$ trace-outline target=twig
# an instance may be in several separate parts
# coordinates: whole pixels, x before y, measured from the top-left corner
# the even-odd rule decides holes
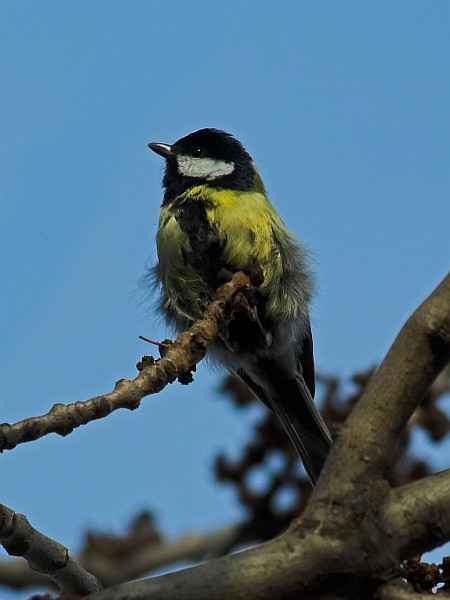
[[[150,344],[156,345],[156,346],[164,348],[167,347],[168,343],[167,345],[166,343],[153,340],[141,335],[137,336],[142,340]]]
[[[0,503],[0,542],[10,555],[23,557],[34,571],[47,575],[58,585],[60,589],[84,596],[103,589],[97,578],[86,571],[75,561],[69,555],[67,548],[33,528],[24,515],[18,514]]]
[[[150,542],[139,546],[133,550],[115,559],[100,552],[91,552],[87,555],[83,552],[74,558],[85,569],[96,576],[106,588],[144,575],[179,562],[199,562],[221,556],[237,544],[250,543],[256,541],[244,523],[236,525],[204,533],[193,533],[187,534],[174,541],[168,541],[157,544]],[[10,588],[19,589],[40,585],[45,585],[45,580],[42,575],[29,569],[25,562],[19,560],[0,560],[0,586],[4,585]]]
[[[121,407],[131,410],[138,408],[143,397],[161,391],[165,386],[192,369],[205,355],[207,346],[222,332],[235,313],[248,306],[244,296],[255,288],[246,274],[239,272],[234,275],[231,281],[224,284],[217,290],[213,302],[208,305],[202,318],[195,322],[189,330],[178,335],[175,342],[166,346],[164,353],[164,357],[145,367],[134,380],[119,380],[112,392],[83,401],[79,401],[72,404],[56,404],[44,415],[28,418],[13,424],[3,423],[0,427],[0,452],[6,449],[10,450],[22,443],[36,440],[50,433],[56,433],[63,436],[70,434],[74,429],[91,421],[105,417]]]
[[[236,525],[222,529],[205,533],[195,533],[187,534],[172,542],[168,541],[158,545],[149,544],[116,561],[104,560],[101,556],[88,558],[86,563],[91,571],[95,573],[106,587],[137,578],[155,570],[182,562],[190,562],[195,563],[221,556],[238,542],[242,543],[254,541],[249,535],[243,536],[244,527]]]

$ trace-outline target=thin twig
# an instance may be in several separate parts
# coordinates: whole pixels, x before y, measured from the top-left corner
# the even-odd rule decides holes
[[[207,347],[224,329],[235,313],[247,307],[245,296],[255,288],[246,274],[239,272],[234,275],[231,281],[224,284],[218,288],[213,301],[208,305],[202,318],[195,322],[189,330],[178,335],[174,343],[165,345],[164,357],[145,367],[134,380],[119,380],[112,392],[83,401],[79,401],[72,404],[56,404],[44,415],[28,418],[13,424],[3,423],[0,427],[0,452],[6,449],[10,450],[22,443],[36,440],[50,433],[56,433],[63,436],[70,434],[77,427],[107,416],[119,408],[135,409],[139,407],[142,398],[160,391],[168,384],[185,375],[204,357]]]
[[[74,560],[70,557],[67,548],[33,528],[24,515],[16,513],[0,503],[0,542],[10,555],[23,557],[34,571],[44,574],[53,580],[62,590],[81,595],[87,595],[96,591],[100,591],[102,587],[98,579],[86,571]]]

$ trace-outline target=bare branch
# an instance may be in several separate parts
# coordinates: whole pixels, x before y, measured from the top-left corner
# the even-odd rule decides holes
[[[187,534],[174,541],[157,544],[153,542],[140,546],[116,559],[99,552],[83,552],[74,558],[85,569],[96,576],[105,587],[116,585],[147,574],[159,569],[181,562],[191,562],[195,563],[221,556],[237,544],[249,543],[256,540],[242,524],[214,531],[203,533],[193,533]],[[40,585],[44,585],[49,582],[45,577],[34,571],[30,570],[24,561],[14,560],[2,560],[0,564],[0,584],[11,588],[20,589]]]
[[[314,496],[329,495],[330,491],[341,494],[350,491],[351,482],[361,478],[373,481],[383,475],[393,456],[395,445],[399,435],[429,387],[450,358],[450,273],[436,289],[413,314],[405,324],[378,370],[374,373],[366,390],[342,428],[341,432],[329,455],[317,486],[314,491]]]
[[[338,557],[345,557],[345,545],[312,534],[304,539],[294,539],[290,532],[250,550],[227,556],[193,568],[175,572],[170,574],[120,585],[96,594],[91,598],[98,600],[141,600],[155,596],[159,600],[190,600],[204,598],[243,600],[244,599],[267,600],[303,597],[308,598],[318,597],[317,592],[327,581]]]
[[[450,357],[450,276],[448,276],[407,322],[346,423],[325,465],[323,473],[304,513],[284,535],[254,548],[190,569],[163,576],[121,585],[93,594],[94,600],[135,600],[156,596],[158,600],[202,598],[256,600],[327,597],[323,590],[332,590],[332,598],[372,597],[386,582],[398,578],[402,553],[429,548],[431,541],[441,543],[450,538],[450,526],[443,512],[448,510],[445,499],[449,488],[448,475],[444,473],[423,483],[437,488],[436,494],[427,491],[426,506],[413,503],[402,490],[392,492],[384,477],[397,437],[428,387]],[[191,369],[197,356],[202,357],[211,334],[192,330],[178,337],[182,359],[177,361],[170,345],[160,362],[144,369],[136,380],[120,384],[131,388],[128,402],[139,404],[140,399],[164,381],[164,377],[153,372],[166,360],[169,381]],[[412,507],[422,524],[411,529],[407,513]],[[418,482],[408,489],[416,497],[425,495]],[[396,540],[398,524],[407,524],[400,540]],[[439,531],[426,536],[426,527],[442,527]],[[221,331],[217,320],[212,326],[213,336]],[[388,593],[408,591],[391,588]],[[238,300],[240,289],[234,297]]]
[[[384,478],[384,471],[397,437],[428,387],[450,357],[450,275],[406,323],[383,363],[373,377],[367,390],[344,426],[304,513],[285,534],[249,550],[190,569],[164,576],[122,585],[94,595],[95,600],[137,600],[154,596],[161,600],[177,597],[181,600],[206,598],[258,600],[327,597],[323,590],[331,590],[335,598],[372,597],[381,585],[399,576],[400,550],[408,549],[407,530],[399,546],[394,538],[399,532],[392,529],[395,520],[407,517],[401,514],[402,496],[393,494]],[[443,474],[436,500],[437,512],[446,492],[447,476]],[[413,529],[412,544],[428,546],[430,542]],[[418,512],[426,524],[437,523],[436,514],[430,521],[425,509]],[[444,519],[444,534],[438,536],[441,543],[450,536]],[[391,500],[398,505],[389,513],[388,505]]]
[[[27,561],[31,569],[48,576],[58,585],[60,589],[82,595],[86,595],[103,589],[97,579],[77,564],[69,555],[67,548],[44,535],[32,527],[24,515],[18,514],[0,503],[0,542],[10,555],[21,556]]]
[[[34,587],[54,587],[54,585],[48,577],[31,570],[26,562],[21,559],[2,559],[0,562],[0,589],[7,588],[18,590]]]
[[[220,286],[215,295],[214,300],[206,309],[202,318],[193,324],[189,331],[180,333],[174,343],[168,344],[162,358],[144,367],[138,376],[133,380],[119,380],[112,392],[83,401],[70,404],[55,404],[47,414],[23,420],[11,425],[7,423],[0,425],[0,452],[6,449],[12,449],[20,443],[33,441],[50,433],[57,433],[63,436],[68,435],[76,428],[89,422],[107,416],[119,408],[135,409],[139,407],[142,398],[160,391],[169,383],[189,372],[204,356],[208,345],[220,334],[236,312],[246,308],[245,294],[251,291],[254,287],[248,276],[241,272],[233,276],[232,280]]]
[[[443,544],[450,539],[450,469],[390,491],[390,500],[386,505],[384,516],[385,527],[387,532],[395,532],[391,542],[397,545],[399,554],[404,558],[420,555],[424,552]]]
[[[241,529],[240,525],[202,534],[188,534],[172,542],[168,542],[158,545],[148,545],[116,561],[104,560],[98,556],[94,556],[86,560],[85,565],[89,565],[89,570],[95,573],[106,587],[118,584],[138,577],[158,569],[181,562],[199,562],[221,556],[231,547],[233,547],[238,539],[245,541],[240,537]]]

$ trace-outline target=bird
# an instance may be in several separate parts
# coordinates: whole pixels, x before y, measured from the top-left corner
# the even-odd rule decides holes
[[[239,140],[229,133],[216,128],[204,128],[187,135],[172,144],[153,142],[148,144],[149,148],[165,159],[165,171],[162,182],[164,191],[156,239],[158,260],[150,275],[161,290],[160,307],[168,323],[182,332],[201,316],[219,284],[220,273],[231,273],[256,268],[262,270],[263,280],[253,300],[255,319],[239,312],[228,325],[226,333],[218,338],[208,349],[208,356],[225,367],[232,375],[242,382],[277,416],[295,448],[313,485],[318,478],[332,442],[331,436],[313,400],[315,392],[315,372],[309,307],[314,290],[314,279],[309,263],[307,249],[287,227],[270,201],[255,162]]]

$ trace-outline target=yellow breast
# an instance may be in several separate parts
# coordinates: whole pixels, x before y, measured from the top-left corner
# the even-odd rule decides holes
[[[183,198],[191,200],[196,198],[204,203],[208,222],[211,226],[211,235],[222,244],[223,266],[234,272],[246,267],[252,259],[256,258],[263,271],[265,279],[261,289],[262,294],[270,296],[281,276],[283,267],[279,250],[276,240],[286,229],[282,221],[264,194],[258,191],[242,192],[215,189],[208,186],[198,186],[188,191]],[[163,206],[161,213],[157,241],[161,278],[168,300],[177,313],[190,319],[198,318],[200,311],[198,298],[209,296],[215,291],[193,265],[197,257],[193,256],[190,239],[180,225],[180,217],[184,202],[177,200],[176,207],[173,203]]]

